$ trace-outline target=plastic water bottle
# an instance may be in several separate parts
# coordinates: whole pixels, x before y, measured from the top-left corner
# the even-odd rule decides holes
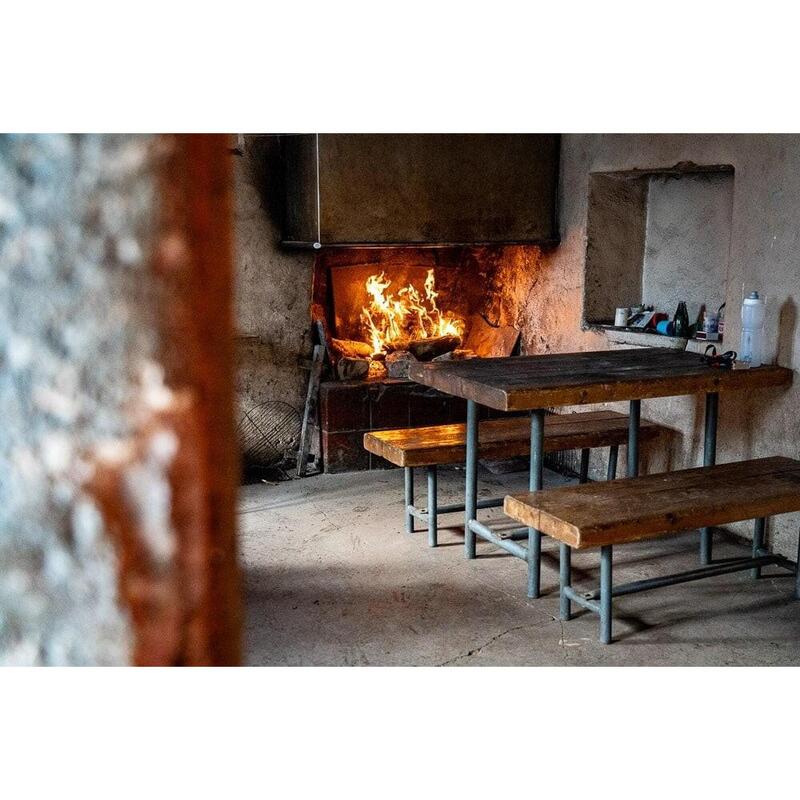
[[[765,306],[757,291],[753,291],[750,295],[743,300],[741,312],[742,324],[740,351],[738,355],[739,360],[748,364],[753,367],[760,366],[763,362],[764,338]]]

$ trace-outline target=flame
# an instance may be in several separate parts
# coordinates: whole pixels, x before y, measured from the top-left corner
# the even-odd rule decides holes
[[[371,275],[367,278],[365,286],[369,301],[362,309],[361,318],[367,340],[375,354],[397,349],[410,340],[450,335],[463,336],[464,322],[448,311],[441,311],[435,302],[439,294],[435,289],[434,269],[429,269],[424,284],[424,298],[412,283],[398,290],[397,295],[387,292],[392,283],[383,272]]]

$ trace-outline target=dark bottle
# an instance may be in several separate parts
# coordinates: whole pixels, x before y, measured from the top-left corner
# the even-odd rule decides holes
[[[674,336],[682,338],[688,338],[690,333],[690,326],[687,308],[685,302],[681,301],[678,305],[673,321],[674,327]]]

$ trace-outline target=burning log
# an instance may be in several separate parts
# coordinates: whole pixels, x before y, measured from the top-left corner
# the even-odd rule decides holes
[[[370,361],[369,373],[367,377],[368,380],[379,380],[387,377],[387,369],[383,362],[375,360]]]
[[[463,360],[479,357],[474,351],[469,349],[455,349],[433,358],[432,361]]]
[[[422,348],[426,354],[423,360],[428,360],[434,356],[460,345],[465,328],[464,322],[450,311],[441,309],[437,305],[438,292],[435,287],[434,269],[428,269],[423,289],[411,283],[395,292],[388,292],[393,282],[382,272],[370,275],[364,285],[370,302],[362,307],[361,320],[365,336],[370,342],[373,353],[409,350],[417,355],[410,345],[419,344],[423,338],[426,343],[439,339],[456,338],[458,343],[435,351],[429,356],[430,345]]]
[[[429,361],[436,357],[460,347],[462,343],[461,337],[456,335],[446,335],[440,337],[420,339],[409,342],[408,346],[408,350],[414,357],[420,361]]]
[[[408,378],[410,364],[417,360],[409,351],[396,351],[391,353],[387,354],[385,361],[388,377],[393,378]]]
[[[337,374],[341,380],[347,380],[360,379],[364,378],[368,375],[370,367],[370,360],[367,358],[354,358],[345,356],[340,358],[337,363]]]
[[[331,347],[335,354],[338,358],[365,359],[369,359],[372,353],[372,349],[370,345],[364,342],[331,338]]]

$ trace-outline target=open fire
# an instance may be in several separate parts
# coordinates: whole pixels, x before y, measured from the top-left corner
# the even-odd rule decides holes
[[[411,283],[399,289],[396,294],[388,291],[393,282],[382,272],[367,277],[365,286],[369,301],[362,309],[361,318],[366,338],[372,349],[373,357],[390,352],[407,350],[412,341],[450,337],[448,344],[451,350],[461,345],[465,327],[464,321],[450,312],[439,309],[436,300],[438,293],[435,288],[434,270],[429,268],[424,284],[424,294],[417,290]]]
[[[475,355],[471,350],[461,349],[468,327],[466,320],[452,311],[440,307],[433,268],[413,268],[404,272],[401,278],[387,277],[386,271],[366,272],[359,282],[352,285],[355,290],[354,324],[348,329],[354,339],[332,339],[331,345],[336,356],[337,374],[343,379],[364,377],[377,378],[407,378],[409,364],[415,361],[427,361],[437,357],[467,358]],[[351,298],[349,291],[344,297]]]

